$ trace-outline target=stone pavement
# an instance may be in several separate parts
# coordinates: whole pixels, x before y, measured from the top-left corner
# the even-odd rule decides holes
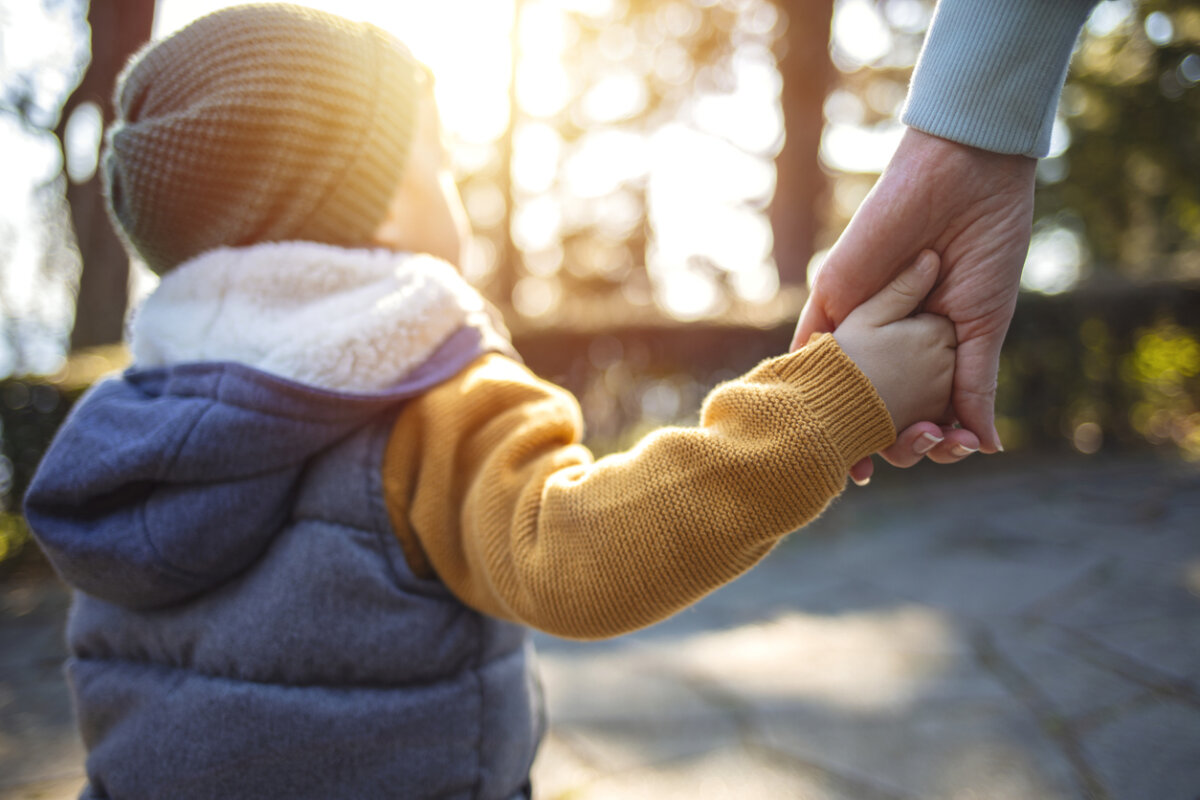
[[[610,642],[582,644],[538,637],[551,729],[534,770],[537,800],[784,798],[816,800],[1200,800],[1200,468],[1145,459],[1025,461],[1007,455],[949,468],[926,467],[882,474],[868,491],[852,490],[817,523],[787,540],[754,572],[657,627]],[[81,751],[70,727],[68,702],[59,675],[63,591],[46,579],[9,581],[0,599],[0,800],[71,798],[81,781]]]

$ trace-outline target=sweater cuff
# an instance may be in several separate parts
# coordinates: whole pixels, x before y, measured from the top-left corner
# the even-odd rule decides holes
[[[860,459],[888,446],[895,441],[896,433],[886,406],[867,377],[842,350],[831,333],[812,338],[804,348],[776,361],[776,370],[782,379],[799,387],[814,418],[823,428],[826,438],[839,454],[847,470]]]
[[[914,74],[901,122],[932,135],[994,152],[1040,157],[1048,153],[1053,122],[1073,47],[1096,0],[939,0]]]

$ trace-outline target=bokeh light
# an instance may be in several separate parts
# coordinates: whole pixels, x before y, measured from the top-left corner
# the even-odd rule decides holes
[[[1087,261],[1085,245],[1079,234],[1067,227],[1049,226],[1035,232],[1030,244],[1029,251],[1020,282],[1023,288],[1047,294],[1057,294],[1073,288],[1079,281]]]

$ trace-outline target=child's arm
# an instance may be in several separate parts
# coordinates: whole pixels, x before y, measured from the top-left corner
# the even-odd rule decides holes
[[[616,635],[659,621],[740,574],[761,559],[781,537],[815,517],[843,487],[850,464],[890,443],[896,435],[887,411],[867,378],[828,334],[796,353],[765,362],[743,377],[716,388],[706,400],[698,429],[667,428],[649,435],[632,450],[596,461],[578,442],[582,426],[577,402],[566,392],[536,378],[518,364],[498,356],[487,356],[466,372],[411,404],[400,417],[388,448],[384,475],[388,506],[410,562],[420,572],[437,575],[464,603],[491,615],[519,621],[564,637],[593,638]],[[891,337],[909,347],[908,337],[894,336],[871,317],[861,336],[876,352],[899,356],[880,342]],[[905,379],[930,383],[929,377],[911,369]]]

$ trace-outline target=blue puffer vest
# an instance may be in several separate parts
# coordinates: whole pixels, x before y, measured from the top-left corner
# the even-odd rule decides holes
[[[524,629],[471,612],[437,582],[416,578],[409,569],[389,521],[381,487],[381,459],[397,410],[404,401],[453,375],[487,348],[478,332],[464,327],[400,385],[376,394],[347,394],[304,386],[236,363],[199,363],[131,372],[96,386],[76,408],[49,452],[25,503],[31,526],[62,576],[79,590],[69,626],[69,677],[88,754],[86,799],[193,798],[469,798],[504,800],[522,793],[541,732],[541,708]]]

